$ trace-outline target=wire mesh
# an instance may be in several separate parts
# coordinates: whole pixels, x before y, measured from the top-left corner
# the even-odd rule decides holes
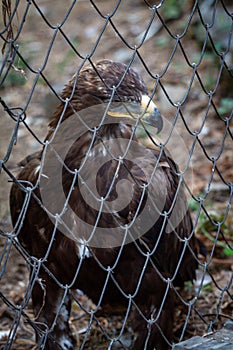
[[[70,334],[60,338],[59,346],[51,330],[67,323],[66,305],[72,301],[72,308],[69,331],[75,336],[78,349],[128,349],[132,347],[134,334],[131,328],[130,312],[134,308],[147,325],[147,336],[141,349],[165,349],[165,345],[150,344],[150,333],[154,323],[165,339],[164,331],[157,322],[173,290],[176,296],[172,339],[164,341],[171,349],[178,343],[195,335],[203,335],[221,328],[225,321],[232,318],[232,243],[233,225],[231,201],[233,191],[232,178],[232,108],[233,104],[232,87],[232,56],[233,8],[230,1],[127,1],[76,1],[62,2],[3,0],[2,5],[2,20],[0,34],[2,48],[1,65],[1,101],[0,177],[1,187],[0,222],[1,270],[0,343],[2,349],[48,349],[72,349]],[[96,70],[96,74],[102,79],[95,62],[104,58],[126,63],[125,75],[132,67],[142,75],[148,86],[150,98],[156,102],[165,122],[165,130],[161,137],[155,140],[143,131],[139,135],[145,147],[155,147],[160,150],[159,162],[165,147],[179,167],[176,175],[185,188],[194,227],[185,243],[173,276],[164,276],[152,258],[157,246],[150,251],[145,242],[143,247],[136,240],[137,251],[144,257],[134,295],[125,291],[113,275],[122,258],[124,241],[118,251],[111,266],[105,266],[97,256],[92,257],[105,277],[92,276],[97,285],[98,278],[102,279],[101,292],[95,303],[74,284],[80,273],[83,261],[92,253],[87,244],[78,249],[80,258],[76,263],[72,281],[64,282],[46,263],[53,245],[59,238],[57,230],[64,222],[65,205],[60,214],[52,214],[48,205],[38,197],[36,189],[45,178],[46,156],[53,141],[45,140],[49,123],[57,105],[62,101],[68,109],[75,91],[65,100],[61,92],[68,78],[75,72],[75,85],[84,67],[89,64]],[[42,210],[50,215],[53,225],[49,227],[51,239],[41,257],[29,253],[18,239],[26,216],[32,202],[32,198],[36,200]],[[143,287],[143,276],[150,263],[165,285],[156,313],[152,310],[149,318],[141,311],[135,298],[139,289]],[[42,310],[32,311],[31,296],[36,287],[44,302],[47,295],[44,276],[49,276],[54,286],[61,291],[53,322],[49,325],[38,317]],[[182,264],[186,248],[191,251],[199,266],[195,284],[186,282],[183,289],[174,287],[174,279]],[[17,163],[22,167],[30,160],[25,156],[44,149],[36,183],[16,177],[20,170]],[[8,200],[12,181],[26,194],[16,224],[11,226]],[[116,285],[126,306],[123,312],[116,312],[110,315],[102,303],[110,283]],[[189,242],[194,233],[206,245],[207,257],[197,255]],[[71,195],[80,172],[75,169],[68,169],[73,179],[67,195]],[[65,108],[55,129],[59,136],[66,108]],[[84,129],[96,137],[98,130],[85,124]],[[115,158],[109,147],[104,145],[111,160]],[[102,200],[98,202],[101,214],[106,203]],[[68,257],[62,257],[64,266],[69,269]],[[163,219],[166,223],[170,213],[163,213]],[[82,179],[88,189],[88,181],[84,174]],[[116,225],[122,229],[124,225],[116,220]],[[34,224],[40,226],[39,214]],[[125,228],[125,236],[130,235],[130,229]],[[183,242],[179,234],[175,232],[178,241]],[[113,87],[111,101],[117,88]],[[179,189],[175,194],[174,203],[178,197]],[[59,159],[60,164],[64,166],[64,161]]]

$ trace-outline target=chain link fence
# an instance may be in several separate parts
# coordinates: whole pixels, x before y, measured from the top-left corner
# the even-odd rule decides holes
[[[195,347],[199,340],[193,337],[206,335],[221,329],[227,320],[232,320],[233,302],[232,266],[233,218],[231,204],[233,189],[232,115],[233,107],[232,81],[233,31],[233,6],[230,1],[175,1],[171,0],[159,1],[62,1],[50,2],[43,0],[3,0],[0,27],[1,54],[0,175],[0,277],[0,345],[1,349],[74,349],[71,339],[75,339],[76,349],[182,349],[179,344],[192,338]],[[123,243],[111,246],[112,251],[120,244],[112,266],[105,266],[94,249],[90,249],[84,244],[75,246],[79,253],[74,254],[71,245],[69,252],[72,257],[79,255],[81,261],[91,259],[98,260],[98,271],[86,276],[88,286],[83,289],[55,273],[52,264],[46,266],[52,247],[56,246],[62,260],[59,268],[68,274],[73,267],[68,256],[59,251],[59,236],[56,229],[63,219],[66,207],[54,209],[53,205],[60,202],[60,190],[56,181],[52,181],[40,199],[37,192],[37,185],[43,187],[47,179],[50,165],[46,161],[52,141],[45,141],[49,122],[56,130],[62,148],[72,148],[72,143],[65,144],[65,139],[76,138],[88,131],[95,136],[95,125],[84,125],[84,132],[80,132],[81,125],[72,124],[68,135],[63,133],[64,128],[60,122],[54,125],[52,119],[59,103],[69,106],[74,94],[65,99],[62,89],[75,72],[74,87],[86,66],[94,67],[97,75],[102,80],[100,69],[95,63],[104,59],[125,63],[125,73],[134,70],[141,74],[148,88],[150,97],[157,106],[163,118],[163,130],[157,135],[151,130],[140,129],[137,135],[145,153],[149,149],[158,149],[158,160],[165,169],[173,166],[161,157],[164,149],[179,167],[175,172],[184,186],[194,228],[189,230],[200,240],[199,255],[188,237],[185,244],[198,264],[195,283],[187,280],[182,288],[175,286],[172,276],[165,276],[153,259],[147,244],[143,243],[136,256],[145,260],[141,265],[134,262],[135,270],[139,269],[138,289],[143,290],[148,261],[166,286],[153,292],[157,299],[156,314],[154,309],[145,311],[144,316],[137,306],[141,301],[125,290],[120,291],[122,302],[112,312],[110,305],[101,304],[110,284],[120,285],[113,275],[117,273],[117,265],[125,258],[124,272],[127,276],[131,260],[128,253],[124,257]],[[42,235],[43,213],[51,213],[53,208],[55,214],[47,225],[51,239],[46,244],[46,249],[35,240],[32,244],[34,250],[30,251],[19,238],[29,212]],[[10,219],[9,195],[13,182],[26,196],[13,226]],[[166,329],[172,321],[168,318],[162,327],[158,320],[165,306],[169,308],[170,290],[175,295],[175,302],[171,336],[166,333]],[[140,316],[137,332],[142,332],[145,323],[148,335],[142,345],[133,342],[135,335],[132,318],[128,315],[133,308],[138,311],[136,318]],[[21,170],[34,159],[36,163],[34,170],[39,176],[36,185],[29,178],[16,178]],[[49,283],[53,284],[53,290],[62,290],[56,310],[52,309],[53,294],[49,300],[47,289]],[[45,304],[50,302],[52,308],[46,308],[55,321],[49,324],[39,316]],[[151,345],[150,331],[155,323],[162,340]],[[176,272],[181,268],[184,254],[177,260],[175,246],[169,259],[177,261]],[[31,210],[34,198],[38,199],[40,210],[35,214]],[[52,330],[60,325],[60,343],[53,336]],[[79,261],[74,257],[76,279],[81,274]],[[34,305],[40,297],[41,302],[34,314],[31,298],[34,292]],[[88,172],[81,175],[86,188],[90,185]],[[73,170],[73,184],[66,194],[74,190],[77,173]],[[232,346],[232,339],[221,339],[222,345]],[[68,336],[63,334],[62,325],[69,323]],[[101,161],[98,169],[88,163],[90,173],[102,168]],[[95,288],[100,291],[97,302],[93,296]],[[114,159],[111,147],[107,145],[110,156],[108,162]],[[68,321],[69,310],[65,308],[68,303],[72,304],[71,314]],[[21,199],[15,197],[13,205],[17,207]],[[148,298],[146,290],[140,294],[141,298]],[[113,232],[122,225],[117,220]],[[68,235],[75,242],[71,228]],[[178,234],[177,243],[185,241]],[[91,288],[89,295],[84,294],[85,289]],[[107,246],[103,245],[99,246],[102,253]],[[37,155],[44,148],[43,157]],[[66,113],[61,110],[58,119]],[[127,278],[130,284],[132,270]],[[133,152],[129,159],[137,158]],[[49,163],[55,161],[50,154]],[[105,213],[103,205],[98,211]],[[108,120],[103,118],[102,123],[108,124]],[[113,294],[110,304],[115,304]],[[64,159],[57,164],[65,165]],[[122,78],[118,83],[125,84]],[[81,117],[87,113],[86,108]]]

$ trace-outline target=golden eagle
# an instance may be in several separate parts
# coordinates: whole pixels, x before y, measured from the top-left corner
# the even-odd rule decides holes
[[[133,335],[131,349],[167,350],[171,341],[174,315],[174,287],[183,285],[185,281],[195,279],[197,244],[177,167],[172,159],[167,156],[164,150],[140,146],[135,131],[140,125],[146,129],[149,123],[159,132],[163,125],[161,114],[149,97],[144,81],[136,71],[121,63],[103,60],[80,69],[66,85],[61,95],[59,105],[52,118],[42,151],[26,158],[21,164],[23,168],[12,187],[10,199],[12,221],[23,249],[28,254],[31,270],[32,299],[35,316],[37,340],[46,349],[75,349],[76,342],[69,325],[72,290],[80,289],[98,306],[90,315],[95,321],[101,308],[103,313],[125,312],[127,318],[128,312]]]

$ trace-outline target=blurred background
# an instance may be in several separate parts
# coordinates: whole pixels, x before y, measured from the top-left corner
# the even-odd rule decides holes
[[[14,247],[8,201],[11,184],[9,174],[16,176],[19,170],[17,163],[29,154],[41,149],[42,142],[47,133],[47,126],[58,102],[55,92],[59,95],[65,84],[79,68],[85,58],[90,57],[93,62],[106,58],[132,65],[143,77],[166,122],[167,129],[163,135],[163,143],[167,140],[168,133],[173,132],[166,146],[182,170],[189,189],[187,194],[198,237],[205,243],[208,251],[208,272],[205,276],[205,284],[191,313],[187,318],[187,306],[177,308],[175,332],[176,342],[194,335],[202,335],[208,331],[220,328],[227,319],[232,318],[233,303],[232,299],[233,235],[233,217],[230,205],[233,188],[233,159],[232,124],[233,92],[232,87],[233,57],[232,20],[233,6],[231,1],[220,1],[204,0],[199,2],[185,0],[145,1],[141,0],[117,1],[98,0],[94,1],[29,1],[4,0],[2,4],[0,19],[1,70],[0,91],[1,100],[0,117],[0,157],[2,169],[0,176],[0,252],[1,257],[0,344],[3,348],[12,331],[12,349],[31,349],[34,345],[34,331],[17,309],[23,302],[27,304],[26,313],[33,319],[30,302],[25,301],[25,293],[28,283],[28,273],[25,261]],[[87,323],[84,312],[75,306],[72,322],[81,340],[84,336]],[[103,326],[114,332],[121,326],[121,319],[117,317],[108,322],[103,316]],[[107,349],[106,340],[97,326],[92,335],[98,339],[99,349]],[[195,286],[186,285],[185,298],[191,299],[195,292]],[[87,308],[91,308],[91,301],[84,296],[78,296]],[[84,349],[93,349],[91,338]],[[17,119],[21,113],[21,120],[17,128]],[[200,269],[200,279],[204,275]]]

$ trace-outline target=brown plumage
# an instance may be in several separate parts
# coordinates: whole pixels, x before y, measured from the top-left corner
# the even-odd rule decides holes
[[[93,132],[87,131],[77,138],[66,155],[62,172],[62,184],[66,198],[70,193],[69,204],[71,209],[82,221],[94,227],[98,219],[97,226],[104,229],[113,228],[108,234],[100,236],[99,246],[91,240],[85,247],[83,242],[88,238],[73,218],[71,229],[77,240],[71,238],[60,225],[55,231],[53,222],[47,214],[43,205],[40,201],[42,188],[37,184],[38,176],[43,173],[41,162],[42,152],[36,153],[22,162],[23,168],[18,177],[20,184],[14,182],[11,193],[11,212],[13,225],[18,226],[17,221],[23,207],[26,193],[21,186],[31,184],[33,191],[18,237],[19,241],[30,255],[42,261],[32,293],[33,305],[37,323],[37,340],[45,344],[45,349],[75,349],[75,340],[68,324],[71,305],[70,289],[79,289],[89,296],[96,304],[100,304],[103,312],[116,312],[127,309],[130,304],[130,316],[134,339],[131,349],[138,350],[155,348],[160,350],[169,349],[168,342],[172,340],[172,330],[174,314],[174,297],[173,286],[182,286],[185,281],[195,279],[196,259],[196,241],[192,231],[192,223],[182,188],[179,184],[176,165],[166,154],[154,149],[140,148],[132,159],[124,158],[120,163],[119,159],[109,158],[106,143],[113,140],[118,153],[124,154],[123,139],[138,142],[131,125],[121,119],[118,123],[114,122],[100,127],[93,139]],[[46,140],[50,140],[62,116],[62,122],[60,126],[75,113],[83,111],[85,115],[86,108],[109,102],[112,95],[112,102],[125,103],[129,102],[138,108],[140,114],[143,96],[147,95],[147,89],[141,77],[131,68],[126,74],[126,66],[120,63],[104,60],[97,63],[94,68],[90,65],[74,76],[64,89],[61,96],[62,100],[54,114]],[[88,154],[89,164],[82,170],[86,180],[93,179],[100,197],[106,197],[107,203],[112,204],[121,195],[121,203],[126,203],[122,208],[109,212],[105,210],[99,215],[98,209],[86,202],[82,194],[79,181],[74,181],[74,171],[83,165]],[[156,217],[152,226],[144,233],[144,222],[139,220],[133,233],[139,238],[126,244],[121,250],[118,236],[114,235],[114,229],[128,225],[143,212],[144,207],[147,208],[147,219],[152,220]],[[142,120],[149,120],[160,130],[162,125],[159,112],[155,109],[143,115]],[[56,185],[56,166],[53,179],[46,179],[50,193],[51,201],[56,201],[59,195]],[[99,154],[107,159],[94,175],[95,161]],[[156,165],[156,170],[148,187],[144,191],[142,187],[150,182],[145,174],[152,174]],[[112,119],[120,110],[116,108],[109,112]],[[165,198],[161,208],[154,208],[153,203],[160,205],[160,198]],[[103,248],[105,242],[112,242],[109,246]],[[70,99],[65,110],[66,98]],[[171,281],[169,289],[167,282],[168,277]],[[120,182],[124,178],[128,183]],[[113,97],[113,86],[116,91]],[[122,186],[120,193],[118,186]]]

